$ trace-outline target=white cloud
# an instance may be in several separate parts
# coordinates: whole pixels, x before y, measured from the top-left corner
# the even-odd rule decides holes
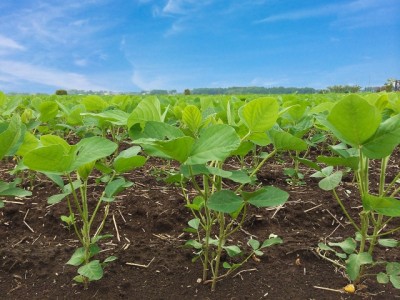
[[[341,25],[345,27],[363,27],[381,24],[374,15],[379,14],[381,21],[388,22],[388,19],[395,20],[395,15],[393,11],[399,11],[398,1],[394,0],[355,0],[341,4],[332,4],[313,8],[296,10],[269,16],[263,19],[256,21],[256,23],[270,23],[284,21],[293,21],[331,15],[336,16],[337,19],[331,25]]]
[[[56,70],[41,67],[30,64],[6,60],[0,60],[0,76],[6,74],[20,80],[41,84],[58,88],[92,90],[107,90],[107,89],[92,83],[83,75],[75,73]]]
[[[3,35],[0,35],[0,49],[5,48],[15,50],[25,50],[25,47],[21,45],[15,41]]]
[[[88,61],[85,59],[75,59],[74,62],[74,64],[78,66],[83,67],[88,65]]]

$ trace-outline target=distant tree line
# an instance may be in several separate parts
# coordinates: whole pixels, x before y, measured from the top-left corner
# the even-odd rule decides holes
[[[316,89],[307,87],[302,88],[290,87],[258,87],[239,87],[217,88],[196,88],[191,90],[191,94],[209,94],[213,95],[222,94],[290,94],[294,93],[303,94],[311,94],[319,92]]]

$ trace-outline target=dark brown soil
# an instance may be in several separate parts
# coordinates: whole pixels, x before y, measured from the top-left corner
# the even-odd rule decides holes
[[[377,284],[374,277],[362,282],[355,295],[338,292],[349,282],[345,276],[329,262],[319,257],[314,249],[320,241],[340,241],[354,234],[353,229],[345,220],[331,193],[322,191],[315,180],[309,177],[312,171],[303,170],[306,175],[306,186],[289,186],[283,173],[284,165],[278,157],[261,169],[258,177],[260,184],[277,186],[291,193],[288,201],[281,209],[260,209],[250,211],[244,227],[233,239],[245,245],[251,234],[260,240],[265,240],[272,233],[281,237],[285,243],[267,249],[260,261],[251,260],[231,276],[219,282],[215,292],[210,292],[210,286],[198,282],[202,272],[200,262],[192,263],[192,250],[181,247],[190,235],[182,232],[191,216],[185,208],[180,188],[166,184],[153,176],[150,165],[157,165],[160,161],[154,160],[147,163],[146,168],[130,173],[127,177],[136,184],[125,191],[111,207],[104,233],[110,233],[115,236],[101,245],[103,250],[100,256],[115,255],[119,259],[107,266],[103,280],[90,283],[88,291],[71,280],[76,274],[76,268],[65,264],[78,246],[73,230],[69,231],[60,220],[60,215],[68,215],[65,203],[50,206],[45,202],[48,196],[58,193],[57,188],[49,181],[42,177],[40,181],[36,181],[32,197],[24,200],[14,200],[23,204],[8,202],[0,212],[0,299],[311,299],[400,299],[400,292],[389,285]],[[352,191],[345,199],[353,215],[358,216],[359,202],[350,177],[338,190],[343,196],[345,190]],[[396,249],[388,251],[383,250],[376,255],[392,260],[398,258],[400,254]],[[399,153],[392,159],[390,172],[398,172]],[[94,188],[91,197],[99,196],[99,192]]]

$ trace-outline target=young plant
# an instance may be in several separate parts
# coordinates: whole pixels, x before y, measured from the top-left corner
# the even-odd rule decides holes
[[[184,131],[171,125],[150,120],[142,123],[143,129],[133,126],[129,131],[134,141],[142,146],[148,154],[175,160],[180,163],[180,172],[179,176],[187,207],[194,217],[189,223],[189,231],[195,233],[196,238],[188,241],[186,245],[195,249],[196,255],[195,260],[200,258],[203,268],[203,283],[211,282],[211,289],[215,290],[217,281],[221,278],[226,276],[243,264],[248,258],[239,263],[231,265],[226,261],[222,261],[224,251],[229,256],[241,255],[242,251],[237,245],[228,245],[228,238],[241,228],[246,218],[249,206],[266,207],[282,205],[288,198],[288,194],[280,189],[270,186],[261,188],[255,191],[247,192],[243,190],[244,186],[252,181],[258,171],[265,162],[274,155],[277,150],[265,155],[249,176],[245,170],[225,170],[223,162],[237,151],[243,142],[264,139],[269,139],[266,133],[274,124],[278,115],[278,104],[274,98],[261,98],[252,101],[242,107],[238,112],[245,132],[241,138],[233,127],[226,124],[215,124],[209,119],[204,123],[200,110],[194,106],[189,106],[182,112],[182,118],[187,127]],[[254,241],[249,242],[252,249],[251,254],[261,255],[261,249],[283,242],[278,237],[272,237],[263,242],[261,246]],[[196,191],[196,196],[189,195],[184,184],[186,180],[190,181]],[[225,180],[232,181],[239,185],[233,190],[227,189],[224,185]],[[229,270],[225,274],[219,275],[223,266]],[[143,120],[148,115],[136,116],[137,120]]]
[[[332,190],[334,196],[348,220],[354,228],[356,233],[356,239],[347,239],[342,243],[329,245],[341,247],[345,253],[340,256],[346,262],[343,266],[351,280],[356,284],[366,275],[366,268],[378,264],[374,259],[374,251],[376,246],[380,245],[386,247],[399,247],[400,243],[394,239],[388,238],[393,234],[400,231],[400,227],[390,227],[400,216],[400,202],[397,197],[400,193],[400,188],[399,184],[400,172],[388,183],[386,176],[389,157],[400,142],[400,114],[394,115],[382,121],[381,109],[376,104],[372,105],[363,98],[356,95],[351,95],[339,101],[332,109],[324,123],[338,139],[352,148],[336,147],[335,151],[342,155],[338,157],[319,157],[318,161],[330,165],[314,174],[313,176],[323,178],[318,185],[325,190]],[[352,218],[342,199],[336,191],[336,187],[340,184],[343,174],[342,170],[334,170],[334,166],[340,166],[350,169],[354,172],[360,197],[361,209],[358,222]],[[377,276],[378,282],[384,283],[391,282],[395,288],[400,288],[399,263],[393,262],[386,262],[386,273],[381,272]],[[372,188],[370,182],[370,174],[377,171],[379,175],[378,188]],[[332,251],[330,247],[320,245],[321,252]],[[371,164],[372,159],[380,160],[380,164]]]
[[[45,174],[60,186],[62,193],[49,197],[48,204],[56,204],[66,198],[70,216],[74,216],[73,221],[69,220],[82,247],[78,248],[67,263],[74,266],[79,267],[78,274],[73,280],[84,284],[87,289],[89,281],[98,280],[103,277],[103,269],[105,265],[117,258],[111,255],[102,262],[91,259],[101,251],[98,242],[102,239],[112,237],[108,235],[101,235],[108,214],[110,203],[114,200],[116,195],[125,188],[133,185],[122,177],[117,177],[117,175],[134,168],[142,166],[147,159],[136,154],[140,151],[140,147],[133,147],[121,152],[115,159],[111,168],[100,164],[98,169],[105,170],[110,174],[105,187],[100,197],[92,204],[88,196],[88,186],[90,175],[99,160],[103,159],[115,152],[117,145],[107,139],[100,137],[85,138],[72,146],[60,137],[52,135],[41,136],[39,146],[25,154],[23,162],[28,168]],[[97,217],[101,206],[105,206],[103,216]],[[63,177],[68,180],[65,185]]]
[[[9,122],[0,123],[0,160],[6,156],[13,155],[18,149],[18,148],[22,142],[22,138],[25,131],[21,123],[20,119],[18,115],[14,115]],[[32,193],[16,186],[21,183],[21,179],[17,179],[13,182],[6,182],[0,181],[0,197],[22,197],[30,196]],[[4,207],[4,201],[0,198],[0,208]],[[0,95],[1,98],[1,92]]]

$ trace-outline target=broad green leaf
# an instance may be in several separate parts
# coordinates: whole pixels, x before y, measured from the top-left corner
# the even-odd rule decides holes
[[[249,176],[246,171],[242,170],[234,170],[230,171],[231,174],[227,177],[226,178],[235,182],[242,184],[246,184],[252,182],[252,180]]]
[[[400,289],[400,275],[390,275],[389,277],[390,279],[391,284],[392,282],[393,287],[397,288],[395,289]]]
[[[72,153],[66,153],[64,147],[60,145],[51,145],[49,146],[37,148],[29,152],[24,156],[23,161],[24,165],[33,170],[43,172],[53,173],[58,174],[62,174],[69,171],[71,167],[74,158]]]
[[[365,143],[362,148],[362,152],[369,158],[376,159],[380,159],[390,155],[393,151],[400,143],[400,114],[395,116],[384,121],[379,127],[374,136]]]
[[[230,153],[238,148],[240,144],[240,139],[233,128],[228,125],[222,124],[216,124],[204,129],[200,133],[200,138],[196,140],[193,146],[189,157],[185,163],[190,165],[197,164],[202,164],[214,160],[220,161],[224,161],[230,154]]]
[[[232,172],[230,171],[226,171],[222,169],[215,167],[206,166],[206,167],[210,174],[222,177],[223,178],[229,178],[232,174]]]
[[[76,249],[69,261],[65,264],[76,266],[77,266],[81,265],[84,262],[85,258],[85,250],[83,247],[79,247],[81,248]]]
[[[400,275],[400,263],[398,262],[388,262],[386,266],[386,271],[388,275]]]
[[[317,159],[318,162],[324,163],[330,166],[342,166],[349,167],[353,170],[357,170],[358,169],[359,159],[360,158],[352,156],[350,157],[332,157],[322,156],[318,156]]]
[[[132,182],[128,181],[127,181],[123,178],[118,178],[108,183],[105,189],[105,195],[110,198],[115,196],[126,188],[132,186],[133,184]]]
[[[244,156],[248,154],[254,147],[254,144],[248,141],[245,141],[240,144],[239,148],[238,148],[230,154],[233,155]]]
[[[271,207],[281,205],[285,203],[289,197],[288,193],[278,188],[272,186],[268,186],[258,190],[254,192],[242,192],[243,199],[249,203],[257,207]]]
[[[331,242],[328,244],[331,246],[336,246],[341,248],[345,253],[350,254],[354,253],[356,249],[357,245],[356,241],[352,238],[348,237],[350,238],[348,238],[342,242],[335,243]]]
[[[399,247],[400,245],[400,241],[399,241],[395,239],[380,239],[379,238],[378,243],[381,245],[385,247]]]
[[[377,274],[377,282],[382,284],[386,284],[389,283],[389,276],[386,274],[382,272],[381,272]]]
[[[380,197],[372,195],[367,194],[365,195],[364,195],[362,200],[364,209],[368,211],[372,210],[376,212],[385,216],[395,217],[399,217],[400,215],[400,200],[390,197]]]
[[[54,101],[43,101],[39,106],[40,117],[38,118],[43,122],[47,122],[53,119],[57,116],[59,108],[57,103]]]
[[[103,262],[104,264],[112,262],[118,259],[117,258],[116,256],[110,256],[106,258]]]
[[[212,210],[225,213],[233,213],[239,210],[243,206],[244,202],[242,198],[237,195],[232,191],[228,190],[221,190],[211,195],[207,202],[207,207]]]
[[[59,194],[53,195],[49,197],[48,196],[47,203],[50,204],[56,204],[60,202],[66,197],[71,194],[69,193],[61,193],[63,194]]]
[[[160,103],[158,99],[154,97],[150,97],[148,98],[144,98],[137,106],[132,112],[128,118],[127,125],[128,129],[134,125],[139,123],[143,128],[146,121],[155,121],[162,122],[161,109]]]
[[[326,177],[321,180],[318,184],[320,188],[326,191],[332,190],[340,184],[342,177],[342,173],[341,171],[337,171]]]
[[[77,145],[77,152],[78,150],[77,156],[71,167],[71,171],[76,169],[81,166],[87,163],[92,162],[110,155],[116,150],[117,144],[105,138],[96,136],[94,137],[86,138],[81,140]]]
[[[197,241],[195,240],[188,240],[185,244],[185,246],[190,246],[194,248],[195,249],[202,249],[203,245]]]
[[[99,260],[94,260],[79,268],[78,271],[79,274],[88,278],[90,282],[91,281],[100,280],[103,276],[103,269],[101,265]]]
[[[374,135],[380,124],[381,120],[381,116],[379,110],[375,107],[371,105],[364,99],[360,96],[356,95],[351,95],[344,98],[335,104],[327,118],[328,122],[333,126],[329,127],[338,138],[354,147],[361,145]]]
[[[23,156],[28,152],[38,147],[39,145],[39,141],[33,134],[28,131],[25,133],[23,142],[16,153],[18,155]]]
[[[182,120],[193,133],[197,133],[197,132],[201,125],[202,120],[202,116],[200,111],[198,107],[194,105],[187,105],[183,111],[182,116]]]
[[[81,116],[90,116],[98,119],[102,121],[103,122],[107,122],[120,126],[126,125],[129,115],[129,114],[123,111],[116,109],[112,110],[107,110],[103,112],[97,113],[81,113]]]
[[[147,160],[145,157],[137,155],[141,150],[141,148],[137,146],[134,146],[120,152],[118,156],[114,159],[113,165],[117,173],[123,173],[140,167],[144,165]]]
[[[260,247],[260,243],[259,241],[254,239],[250,239],[248,242],[248,243],[251,247],[254,250],[258,250]]]
[[[274,146],[277,150],[289,150],[302,151],[307,150],[308,147],[306,142],[300,138],[296,137],[291,134],[287,132],[280,131],[274,130],[269,131],[269,132],[272,142]]]
[[[188,222],[188,225],[192,228],[196,230],[198,230],[200,224],[200,220],[197,218],[193,219]]]
[[[277,237],[273,237],[272,239],[272,237],[268,239],[263,242],[260,248],[261,249],[272,246],[273,245],[279,244],[283,243],[283,240],[281,238]]]
[[[62,138],[56,135],[52,135],[48,134],[50,135],[42,135],[40,138],[40,142],[42,145],[43,146],[60,145],[65,149],[63,150],[67,153],[71,150],[71,146]]]
[[[175,126],[158,121],[147,121],[143,130],[143,132],[133,132],[132,139],[146,138],[150,138],[156,140],[173,140],[173,139],[185,136],[181,130]],[[130,133],[131,135],[131,130]]]
[[[0,129],[0,161],[5,155],[9,154],[8,153],[17,142],[19,140],[21,132],[21,123],[20,119],[18,115],[14,115],[7,126],[5,130],[1,131],[1,126]]]
[[[309,177],[318,178],[323,178],[327,177],[332,174],[333,170],[333,167],[331,166],[329,166],[322,169],[321,170],[316,172]]]
[[[27,191],[21,188],[16,187],[13,183],[1,182],[0,180],[0,196],[20,197],[25,197],[30,196],[33,194],[29,191]]]
[[[359,276],[360,268],[362,265],[369,264],[373,263],[373,260],[371,256],[368,252],[361,252],[363,253],[355,254],[351,254],[346,262],[346,271],[349,276],[350,280],[354,281]]]
[[[195,141],[192,137],[188,136],[177,138],[172,140],[164,141],[157,141],[154,143],[154,147],[165,154],[169,157],[178,161],[181,163],[185,162],[188,158],[192,150],[193,145]]]
[[[251,132],[264,132],[272,127],[275,123],[278,117],[279,105],[275,98],[267,97],[263,97],[251,101],[240,108],[238,112],[239,116],[242,121],[247,127]]]
[[[107,102],[97,95],[88,95],[90,96],[86,96],[82,101],[82,104],[85,106],[86,110],[92,112],[101,111],[105,110],[108,106]]]
[[[83,181],[86,181],[91,173],[95,165],[95,162],[93,161],[80,166],[77,170],[78,173],[80,177]]]
[[[227,252],[227,254],[231,257],[233,257],[237,255],[241,254],[242,251],[241,250],[238,246],[234,245],[230,246],[227,246],[223,247]]]

